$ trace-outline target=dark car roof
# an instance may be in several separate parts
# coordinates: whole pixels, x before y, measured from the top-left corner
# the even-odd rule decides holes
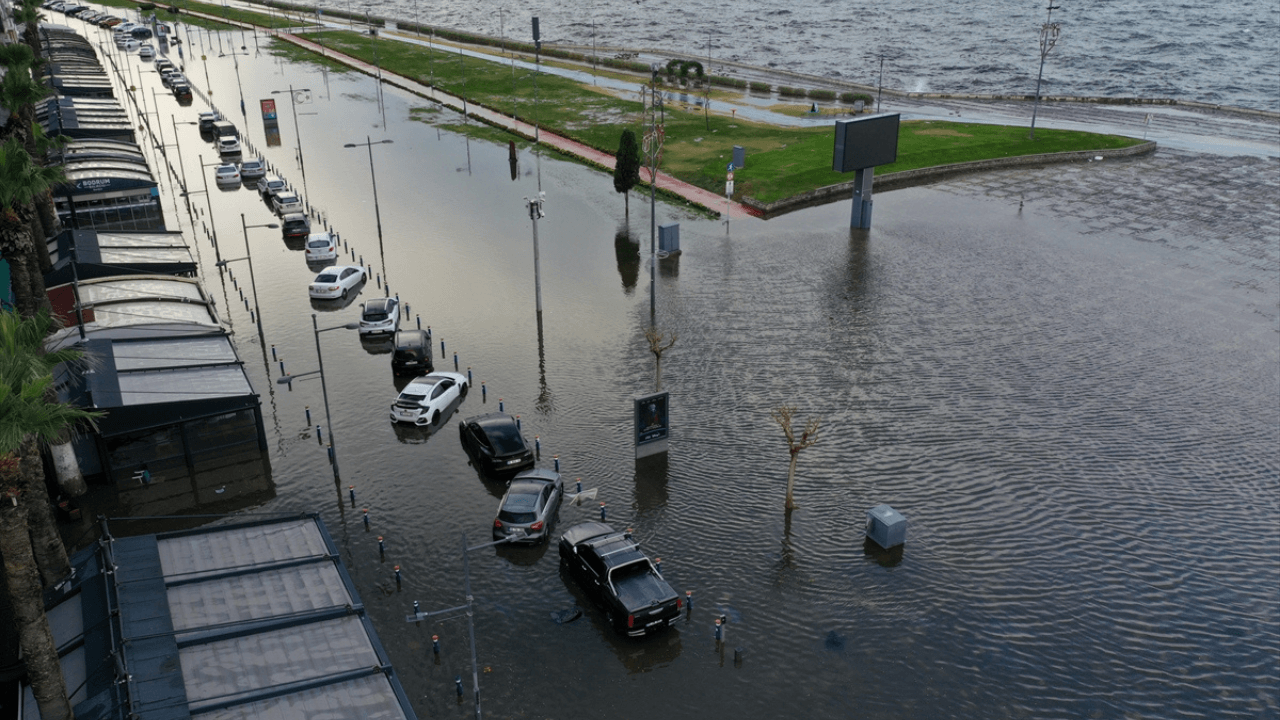
[[[635,541],[622,532],[614,531],[612,527],[606,524],[597,522],[585,522],[567,529],[562,538],[571,545],[586,545],[592,547],[608,567],[615,567],[628,564],[639,560],[647,560],[647,556],[642,553]]]
[[[519,452],[527,449],[527,444],[521,434],[513,416],[503,413],[489,413],[484,415],[473,417],[466,420],[468,424],[474,423],[478,425],[493,444],[495,451],[504,454]]]

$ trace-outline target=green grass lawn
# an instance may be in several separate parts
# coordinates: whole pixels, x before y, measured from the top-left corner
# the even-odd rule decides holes
[[[533,74],[501,63],[460,56],[446,47],[424,48],[382,40],[377,41],[377,61],[383,68],[507,114],[515,116],[612,154],[616,150],[622,130],[629,128],[642,136],[644,118],[637,80],[636,92],[620,97],[598,88],[548,74],[537,76],[536,99]],[[717,193],[722,192],[733,144],[747,149],[747,167],[736,173],[735,196],[772,202],[852,178],[830,170],[834,143],[833,127],[791,128],[744,121],[712,112],[707,119],[700,109],[678,103],[666,106],[663,170],[682,180]],[[1039,129],[1035,141],[1028,140],[1026,127],[921,121],[902,123],[897,163],[878,168],[878,174],[976,160],[1044,153],[1126,147],[1142,142],[1137,139],[1072,131]],[[348,31],[328,31],[309,35],[314,41],[370,63],[374,62],[373,38]]]

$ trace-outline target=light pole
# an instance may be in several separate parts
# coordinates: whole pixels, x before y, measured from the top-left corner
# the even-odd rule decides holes
[[[543,207],[545,200],[545,193],[540,192],[535,198],[524,197],[532,223],[532,230],[535,272],[535,292],[537,320],[540,331],[542,326],[542,307],[540,281],[539,247],[537,230],[539,219],[546,216]]]
[[[1034,131],[1038,108],[1044,64],[1048,54],[1055,46],[1060,34],[1060,24],[1051,22],[1051,15],[1054,9],[1061,9],[1050,0],[1046,21],[1042,26],[1039,33],[1040,53],[1040,61],[1033,112],[1030,130],[1029,139],[1034,140]]]
[[[262,326],[262,318],[254,273],[250,246],[247,234],[247,228],[278,228],[279,224],[273,223],[259,224],[251,226],[245,224],[245,216],[241,212],[242,228],[244,235],[247,256],[240,258],[236,258],[218,261],[216,265],[221,268],[232,262],[246,260],[248,264],[253,294],[257,326],[261,342],[265,343]]]
[[[883,73],[885,57],[882,52],[879,57],[879,76],[877,89],[876,110],[877,115],[880,111],[883,83]]]
[[[366,136],[366,143],[350,143],[344,144],[344,148],[352,148],[364,146],[368,149],[368,153],[370,165],[373,196],[375,207],[375,211],[376,225],[379,239],[380,255],[383,253],[383,234],[380,219],[380,211],[376,187],[376,175],[374,169],[372,150],[373,145],[382,144],[391,144],[393,141],[389,139],[384,139],[376,142],[372,141],[369,136]],[[383,271],[384,278],[386,274],[385,261]]]
[[[242,112],[242,117],[247,119],[247,113],[240,76],[238,70],[238,56],[243,54],[247,56],[248,53],[233,52],[220,54],[219,58],[229,55],[233,56],[235,68],[235,72],[237,79],[237,84],[240,96],[240,104]]]
[[[171,120],[174,126],[175,142],[175,146],[178,152],[178,156],[182,177],[182,188],[184,194],[188,192],[188,187],[185,172],[185,165],[182,158],[181,147],[178,138],[178,133],[176,117],[171,114]],[[187,125],[198,125],[198,122],[192,121],[186,121],[180,124]],[[186,201],[189,210],[189,198]]]
[[[322,391],[329,434],[329,446],[330,456],[335,482],[339,479],[339,468],[336,453],[336,441],[331,418],[324,373],[321,347],[319,339],[320,333],[332,330],[345,329],[359,329],[359,322],[354,322],[322,329],[318,328],[316,313],[312,313],[313,325],[319,370],[296,374],[285,374],[277,379],[277,384],[291,384],[294,379],[310,375],[319,374],[322,385]]]
[[[535,71],[533,81],[535,93],[535,115],[534,119],[535,131],[535,144],[540,143],[539,102],[538,88],[536,80],[537,76],[540,72],[540,49],[541,45],[540,36],[539,21],[538,17],[532,17],[532,31],[535,47]]]
[[[657,168],[660,162],[661,152],[665,134],[664,125],[659,123],[659,108],[661,104],[661,95],[657,92],[656,81],[660,66],[656,63],[651,66],[651,129],[644,134],[644,149],[649,158],[651,197],[651,260],[650,264],[651,278],[650,307],[651,323],[656,319],[656,287],[657,265],[656,236],[656,200]]]
[[[204,169],[211,166],[216,167],[220,163],[204,164],[202,155],[198,155],[198,160],[201,167],[201,175],[204,188],[203,192],[206,196],[207,205],[209,209],[209,220],[215,253],[216,260],[221,261],[219,246],[216,230],[216,224],[213,216],[211,204],[211,196],[208,190],[207,183],[207,177],[204,172]]]
[[[298,124],[296,108],[298,93],[308,93],[303,95],[304,101],[309,97],[310,89],[306,88],[294,88],[291,84],[287,90],[274,90],[270,91],[272,95],[288,92],[291,102],[291,108],[295,125],[295,133],[297,140],[297,152],[305,189],[306,183],[305,165],[301,143],[300,131]]]
[[[372,38],[372,47],[375,63],[377,86],[377,92],[382,118],[382,125],[385,130],[386,127],[385,112],[385,107],[383,99],[380,65],[378,55],[377,30],[373,25],[370,19],[369,7],[366,5],[366,23],[369,33]]]

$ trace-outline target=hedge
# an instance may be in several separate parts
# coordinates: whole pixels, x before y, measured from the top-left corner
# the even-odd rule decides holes
[[[808,92],[808,97],[817,100],[833,100],[837,97],[835,91],[820,89],[810,89]]]
[[[870,95],[863,93],[844,92],[840,96],[840,100],[845,103],[853,104],[860,100],[869,105],[874,100]]]
[[[807,95],[807,91],[802,88],[797,88],[786,86],[779,86],[778,89],[779,94],[783,96],[799,97],[803,97]]]
[[[751,91],[759,93],[771,93],[773,87],[768,83],[764,82],[752,81],[749,85]]]

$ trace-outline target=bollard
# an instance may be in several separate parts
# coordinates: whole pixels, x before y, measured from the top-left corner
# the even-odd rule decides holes
[[[286,374],[282,358],[278,359],[279,364],[280,372],[282,376]]]
[[[431,327],[429,324],[426,331],[428,340],[432,339],[432,332]]]
[[[380,278],[380,273],[377,273],[375,277],[376,277],[376,285],[379,289],[380,288],[382,287],[381,276]]]
[[[685,591],[686,608],[690,613],[693,608],[693,591],[689,590]]]
[[[521,419],[519,415],[516,415],[515,418],[517,426],[518,431],[522,430],[522,426]]]
[[[331,464],[334,464],[336,460],[335,451],[331,443],[326,446],[328,458]]]
[[[276,346],[273,343],[271,346],[272,360],[275,361],[278,359],[277,356]]]
[[[459,701],[460,702],[463,696],[464,691],[463,690],[462,679],[460,675],[455,677],[456,690]]]
[[[535,435],[535,454],[540,457],[540,439],[538,435]]]
[[[432,639],[432,647],[433,653],[438,655],[440,653],[440,649],[439,636],[433,634]]]
[[[721,618],[716,618],[714,631],[715,633],[715,639],[718,643],[724,641],[724,627]]]
[[[416,320],[417,329],[421,329],[422,325],[421,324],[421,320],[420,315],[416,315],[418,316],[415,316]]]
[[[385,557],[385,545],[383,536],[378,536],[378,547],[380,556]]]
[[[396,584],[398,589],[402,586],[402,578],[400,566],[397,564],[394,568],[394,575]]]
[[[467,373],[468,385],[473,385],[473,381],[472,372],[471,366],[468,366]]]
[[[318,444],[323,444],[323,434],[322,427],[317,424],[316,429]]]
[[[481,384],[482,398],[482,403],[487,402],[487,388],[483,380]]]
[[[311,424],[311,413],[308,405],[304,407],[305,410],[306,422],[309,427]]]
[[[734,652],[734,656],[733,663],[735,668],[740,668],[742,664],[743,658],[743,649],[740,647],[735,647]]]
[[[504,402],[502,398],[500,396],[499,401],[499,410],[500,412],[504,412]]]
[[[349,491],[349,497],[353,508],[355,505],[356,499],[354,489],[354,485],[349,485],[348,489]]]
[[[363,261],[363,257],[361,254],[359,257],[359,261],[357,264],[362,266],[364,265]]]
[[[369,512],[368,508],[362,508],[362,517],[365,528],[368,529],[370,525]]]
[[[391,295],[390,291],[389,282],[387,282],[384,286],[384,296],[386,297],[390,297]]]
[[[656,557],[654,563],[655,569],[660,576],[662,571],[661,572],[662,561],[660,557]]]
[[[420,616],[420,609],[419,602],[415,600],[412,604],[415,616]],[[420,624],[420,619],[418,621]]]
[[[256,319],[254,310],[250,310],[250,316],[251,324],[256,324]],[[247,300],[246,302],[246,307],[247,305]]]
[[[576,488],[575,493],[582,493],[582,482],[580,477],[576,479]]]
[[[606,502],[600,502],[600,518],[602,522],[606,521],[607,515],[606,506]]]
[[[456,351],[453,354],[453,361],[456,373],[459,369],[459,364],[458,355]]]
[[[445,341],[442,339],[440,343],[441,347],[441,355],[442,359],[446,356],[446,352]]]
[[[560,470],[560,463],[558,458],[558,454],[553,456],[554,464],[554,469],[557,474]]]

